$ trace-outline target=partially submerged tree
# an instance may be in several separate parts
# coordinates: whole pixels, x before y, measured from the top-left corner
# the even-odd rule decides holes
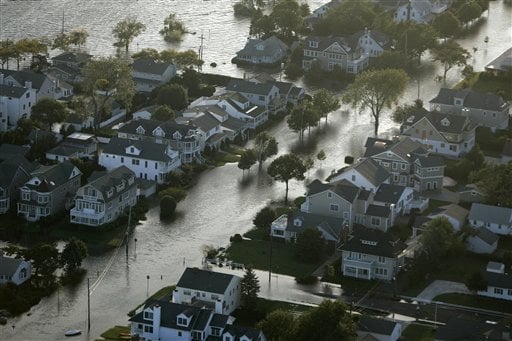
[[[373,70],[365,71],[357,75],[354,82],[348,86],[343,98],[344,103],[350,103],[355,107],[359,106],[360,110],[369,109],[374,121],[374,134],[377,136],[382,109],[386,107],[390,108],[392,104],[397,102],[405,88],[409,79],[407,75],[403,70],[395,69],[386,69],[382,70]]]
[[[72,30],[69,34],[69,42],[79,48],[85,44],[89,35],[89,33],[83,28],[77,28]]]
[[[240,159],[238,163],[238,168],[242,169],[243,173],[243,178],[246,170],[250,170],[251,167],[256,163],[257,159],[257,155],[255,150],[253,149],[245,149],[241,154]]]
[[[325,117],[325,122],[327,125],[327,118],[329,113],[334,111],[340,108],[339,99],[331,94],[328,90],[322,89],[318,91],[313,95],[313,105],[319,112],[322,117]]]
[[[182,36],[186,31],[185,27],[182,21],[178,20],[174,13],[170,13],[164,20],[164,27],[159,33],[163,36],[165,41],[171,42],[176,41],[180,41]]]
[[[443,79],[446,80],[446,74],[452,67],[457,66],[461,67],[466,65],[467,61],[470,57],[470,55],[468,51],[460,46],[455,40],[450,40],[432,49],[431,50],[433,57],[433,61],[438,61],[442,64],[444,68]]]
[[[75,238],[71,238],[64,248],[60,256],[61,263],[64,267],[66,272],[70,273],[74,272],[80,268],[83,260],[87,257],[88,253],[87,247],[84,242]]]
[[[114,45],[118,47],[124,47],[127,52],[129,47],[129,46],[133,39],[145,31],[146,27],[143,23],[139,22],[136,18],[128,17],[117,23],[115,27],[113,28],[112,33],[117,40]]]
[[[172,196],[169,195],[163,196],[160,201],[160,217],[165,219],[173,216],[175,212],[177,206],[177,202],[176,201]]]
[[[278,150],[278,144],[275,138],[271,136],[265,132],[261,132],[256,136],[255,141],[256,148],[257,152],[257,160],[259,164],[260,170],[264,161],[268,158],[272,156],[277,154]]]
[[[31,119],[40,123],[45,126],[49,131],[54,123],[61,122],[65,120],[67,116],[67,111],[65,105],[58,101],[52,98],[44,97],[37,102],[32,108]]]
[[[294,154],[285,154],[275,159],[270,165],[267,170],[268,174],[275,180],[279,181],[284,182],[286,186],[285,199],[285,204],[287,204],[288,196],[288,186],[289,180],[294,178],[300,181],[305,179],[304,174],[307,170],[302,160]]]

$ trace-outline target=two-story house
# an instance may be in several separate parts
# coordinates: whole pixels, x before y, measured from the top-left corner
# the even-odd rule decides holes
[[[177,117],[175,121],[182,124],[191,123],[203,132],[206,140],[206,145],[213,148],[218,149],[222,141],[226,139],[227,136],[222,132],[222,128],[221,123],[212,112],[212,111],[207,108],[193,108],[193,110],[189,110],[182,112],[183,117]]]
[[[153,180],[160,184],[167,182],[167,175],[171,172],[177,170],[181,164],[178,152],[172,149],[170,145],[166,144],[158,143],[145,139],[141,140],[121,139],[123,138],[113,137],[100,153],[98,163],[109,171],[115,169],[124,165],[136,174],[139,178],[147,180]]]
[[[384,183],[390,183],[390,173],[381,165],[372,159],[364,159],[350,166],[340,169],[336,174],[332,175],[329,179],[330,182],[334,183],[341,180],[347,180],[360,188],[369,190],[375,192],[380,185]]]
[[[24,86],[4,85],[2,79],[4,74],[0,74],[0,132],[4,132],[17,127],[18,120],[22,118],[30,118],[32,106],[36,104],[36,90],[32,86],[30,82],[27,82]]]
[[[22,155],[15,155],[5,160],[0,162],[0,214],[6,213],[12,206],[12,204],[16,202],[19,197],[19,192],[18,188],[26,182],[30,177],[30,173],[36,168]]]
[[[81,70],[92,58],[92,56],[86,53],[80,52],[65,52],[51,58],[52,62],[52,66],[50,71],[58,78],[71,83],[76,83],[82,81]]]
[[[32,274],[32,264],[29,262],[21,258],[16,258],[4,256],[0,251],[0,285],[8,283],[14,283],[15,285],[19,285],[29,280]]]
[[[96,155],[98,148],[98,143],[96,138],[94,135],[80,132],[75,132],[66,137],[61,143],[46,152],[46,159],[62,162],[74,158],[87,158],[92,159]]]
[[[285,104],[280,101],[279,88],[271,83],[259,83],[241,79],[231,79],[224,89],[228,92],[237,92],[247,99],[251,104],[258,106],[262,106],[274,114],[279,111],[282,110]]]
[[[172,302],[180,304],[185,304],[194,305],[198,302],[203,302],[211,306],[216,313],[223,314],[229,314],[235,310],[240,306],[241,292],[241,278],[234,275],[195,268],[186,268],[178,282],[172,296]]]
[[[36,72],[29,70],[13,70],[1,69],[0,74],[3,74],[3,83],[0,84],[22,87],[26,87],[27,83],[31,84],[31,87],[36,90],[36,102],[43,98],[47,98],[58,99],[67,97],[71,95],[73,90],[72,86],[64,82],[54,76]]]
[[[265,40],[257,39],[248,39],[244,48],[236,53],[236,56],[233,61],[235,63],[259,65],[278,65],[287,56],[288,46],[278,38],[273,35]]]
[[[231,341],[237,340],[244,341],[266,341],[265,336],[261,330],[237,325],[233,325],[235,318],[227,314],[220,314],[216,312],[208,306],[193,306],[171,302],[163,300],[159,301],[150,299],[141,308],[136,311],[134,316],[130,318],[131,330],[131,335],[137,335],[139,341],[160,340],[201,341],[208,340]]]
[[[132,65],[132,77],[134,81],[137,92],[150,92],[156,88],[166,83],[176,75],[176,67],[173,63],[156,61],[148,58],[135,59]]]
[[[390,207],[393,223],[397,216],[404,214],[406,209],[413,199],[414,190],[410,187],[402,186],[394,184],[388,184],[384,183],[379,186],[373,198],[373,203],[376,205]]]
[[[436,16],[445,11],[448,7],[449,1],[435,0],[410,0],[399,6],[395,11],[394,16],[394,20],[398,22],[405,21],[413,21],[419,24],[425,24],[431,22]]]
[[[473,203],[471,206],[468,217],[469,223],[472,227],[477,228],[484,227],[488,229],[492,232],[501,235],[512,235],[512,208],[494,206],[478,203]]]
[[[377,162],[392,174],[391,183],[403,186],[413,187],[417,193],[421,193],[428,191],[440,191],[442,187],[445,165],[441,157],[433,155],[429,155],[425,145],[406,137],[406,138],[389,140],[374,138],[368,138],[365,145],[365,151],[364,158],[371,158]]]
[[[397,239],[392,238],[390,235],[375,229],[369,229],[362,227],[355,227],[348,240],[339,248],[342,252],[342,259],[341,269],[344,277],[345,276],[369,280],[375,279],[380,280],[391,281],[395,279],[401,267],[404,265],[406,252],[406,244]]]
[[[508,129],[510,114],[510,104],[501,97],[491,93],[482,93],[469,89],[458,90],[446,88],[441,88],[437,96],[430,101],[430,110],[445,113],[451,113],[467,117],[473,122],[479,126],[487,127],[494,131],[498,129]]]
[[[201,153],[204,149],[206,140],[204,132],[199,129],[195,126],[191,124],[178,124],[171,121],[165,122],[161,122],[154,120],[139,119],[128,122],[118,129],[118,137],[133,140],[148,140],[157,143],[170,145],[172,149],[178,151],[181,163],[190,163],[195,161],[202,162]]]
[[[74,196],[81,184],[81,171],[71,163],[67,161],[55,165],[47,166],[42,166],[32,172],[30,178],[20,189],[20,198],[17,205],[17,214],[29,221],[36,221],[43,217],[50,216],[70,207]]]
[[[417,112],[408,116],[400,127],[402,136],[407,136],[414,140],[422,143],[428,147],[428,149],[434,153],[449,157],[459,158],[471,150],[475,146],[476,130],[476,125],[468,117],[454,114],[443,113],[434,111],[435,112]]]
[[[89,178],[89,183],[79,188],[74,198],[74,206],[70,212],[70,222],[72,223],[93,226],[100,226],[115,221],[118,217],[124,213],[127,208],[135,205],[137,200],[137,185],[135,179],[135,174],[124,165],[107,173],[102,172],[96,175],[93,179]]]
[[[482,275],[487,284],[486,290],[478,290],[477,293],[478,295],[483,296],[511,301],[512,301],[512,274],[505,272],[505,267],[503,263],[493,262],[491,261],[487,263],[486,271],[482,271]]]
[[[308,36],[304,43],[304,51],[302,65],[303,69],[309,70],[313,63],[318,63],[323,70],[330,71],[337,69],[347,73],[356,74],[367,68],[369,64],[369,55],[350,45],[347,40],[341,37],[328,37]]]
[[[357,32],[352,35],[352,39],[357,42],[357,48],[361,50],[370,57],[376,57],[382,54],[386,48],[388,48],[390,44],[390,40],[389,36],[383,33],[374,30],[370,30],[366,28],[364,31]]]

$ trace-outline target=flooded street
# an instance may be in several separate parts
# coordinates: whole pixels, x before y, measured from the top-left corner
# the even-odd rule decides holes
[[[136,228],[130,243],[128,258],[123,247],[114,258],[114,251],[98,257],[88,257],[84,264],[94,288],[91,297],[91,332],[74,339],[94,340],[111,325],[127,325],[127,313],[145,299],[148,291],[152,293],[164,286],[175,284],[185,266],[201,266],[203,245],[226,246],[231,235],[244,232],[251,228],[254,214],[269,202],[283,199],[285,188],[283,183],[275,183],[263,173],[258,173],[257,166],[251,169],[249,180],[242,183],[242,172],[234,163],[205,171],[184,201],[179,203],[176,221],[164,224],[160,222],[158,207],[148,213],[147,220]],[[151,0],[75,1],[49,0],[45,1],[5,1],[0,10],[0,41],[7,38],[16,39],[25,36],[52,35],[60,31],[62,11],[64,10],[66,30],[82,25],[91,34],[87,46],[90,53],[105,55],[114,53],[110,29],[126,15],[136,15],[148,28],[131,46],[133,53],[137,48],[152,47],[159,49],[173,46],[165,43],[158,33],[164,17],[172,10],[195,35],[186,35],[184,41],[176,47],[198,49],[201,32],[208,38],[205,42],[205,71],[241,77],[244,71],[231,64],[230,60],[244,44],[249,31],[249,20],[233,18],[231,1],[176,0],[172,1]],[[86,329],[87,305],[87,284],[85,280],[75,288],[65,288],[43,300],[26,315],[10,320],[8,325],[0,327],[0,340],[62,340],[66,329]],[[321,121],[321,133],[313,144],[307,148],[312,159],[323,148],[328,158],[309,172],[307,182],[317,177],[324,178],[333,170],[344,166],[343,160],[346,155],[361,156],[365,139],[373,133],[373,125],[367,113],[359,114],[354,110],[345,106],[329,115],[327,128]],[[492,1],[490,5],[490,20],[485,19],[474,32],[461,39],[460,43],[471,52],[475,46],[478,50],[470,62],[477,72],[512,44],[511,29],[512,8],[504,5],[502,1]],[[441,74],[440,66],[427,62],[422,65],[419,79],[420,95],[426,106],[443,84],[434,82],[435,74]],[[282,122],[269,131],[279,142],[280,154],[296,150],[298,137]],[[381,121],[380,133],[391,136],[398,126],[389,119],[389,110]],[[400,102],[411,102],[417,97],[418,82],[412,79]],[[305,184],[291,181],[289,198],[305,194]],[[448,72],[447,86],[451,86],[461,79],[460,72],[454,68]],[[112,265],[101,281],[96,282],[98,276],[112,260]],[[326,1],[311,1],[309,7],[314,8]],[[208,65],[214,61],[220,65],[214,69]],[[423,60],[428,61],[430,56],[424,55]],[[488,35],[489,43],[483,42]]]

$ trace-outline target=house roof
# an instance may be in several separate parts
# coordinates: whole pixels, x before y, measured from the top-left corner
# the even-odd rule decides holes
[[[343,171],[343,173],[352,169],[356,171],[367,179],[371,183],[375,186],[378,186],[388,179],[390,176],[389,172],[382,166],[372,159],[364,159],[364,160],[346,168]]]
[[[486,243],[486,244],[491,245],[495,244],[499,240],[499,236],[488,229],[484,227],[482,227],[477,229],[477,232],[476,237],[477,237]]]
[[[502,335],[503,337],[504,326],[500,323],[496,324],[496,323],[466,316],[453,316],[445,325],[438,328],[435,336],[435,340],[446,341],[460,340],[477,341],[499,341],[503,340]]]
[[[86,62],[91,59],[92,55],[86,53],[80,52],[65,52],[63,53],[58,55],[50,59],[55,62],[56,61],[60,62],[73,63],[78,64]]]
[[[71,146],[67,146],[60,144],[56,146],[47,151],[46,154],[51,154],[61,156],[70,157],[76,155],[78,155],[82,150],[82,148],[78,147]]]
[[[220,123],[213,115],[208,112],[203,112],[202,114],[196,117],[190,119],[198,128],[205,132],[208,132],[221,124]]]
[[[512,220],[512,208],[494,206],[478,203],[473,203],[469,212],[469,217],[467,218],[471,221],[474,220],[492,223],[498,224],[507,225],[511,224]]]
[[[183,140],[188,139],[187,135],[191,130],[194,131],[198,128],[190,124],[179,124],[173,121],[161,122],[156,120],[144,119],[140,118],[135,120],[132,120],[124,125],[118,129],[118,132],[138,135],[137,129],[140,125],[144,130],[144,135],[153,137],[153,132],[156,128],[160,127],[165,133],[165,138],[170,139],[175,139],[171,136],[177,131],[178,131],[182,137]]]
[[[352,234],[352,237],[346,243],[341,246],[341,250],[346,251],[350,251],[393,258],[400,254],[400,253],[406,249],[407,245],[399,240],[393,238],[389,233],[385,233],[379,230],[367,228],[366,227],[355,224]]]
[[[221,122],[221,126],[226,128],[227,129],[235,131],[238,131],[246,127],[246,123],[243,121],[239,119],[229,116],[227,120],[223,122]]]
[[[378,188],[374,197],[374,201],[382,202],[392,204],[397,204],[399,200],[406,188],[405,186],[396,185],[392,184],[387,184],[383,183]]]
[[[395,154],[404,160],[410,162],[415,160],[419,156],[426,156],[428,153],[424,145],[419,142],[413,140],[408,137],[405,137],[400,140],[392,141],[394,140],[388,140],[372,138],[368,138],[365,145],[366,149],[364,157],[377,157],[384,156],[383,153],[388,151]]]
[[[28,184],[23,185],[29,188],[35,190],[39,192],[50,192],[67,182],[71,178],[73,170],[77,169],[77,174],[73,177],[79,177],[81,174],[80,170],[74,166],[71,162],[67,161],[53,165],[47,166],[42,166],[37,169],[31,173],[31,178],[37,177],[40,181],[40,183],[36,185]]]
[[[460,222],[464,222],[466,218],[468,215],[468,210],[456,204],[451,204],[447,205],[441,206],[433,210],[429,216],[434,217],[441,214],[446,215],[455,219],[459,221]]]
[[[168,68],[173,66],[173,64],[169,62],[159,62],[152,59],[146,58],[142,58],[133,61],[132,67],[133,71],[158,75],[162,75]]]
[[[414,228],[418,228],[423,229],[429,222],[433,220],[434,219],[424,216],[415,216],[413,226]]]
[[[486,71],[487,70],[491,70],[508,71],[512,69],[512,47],[508,49],[495,59],[485,66]]]
[[[8,159],[0,162],[0,187],[3,188],[10,186],[16,174],[20,168],[25,172],[27,179],[31,173],[36,167],[28,161],[23,155],[19,155],[15,155]]]
[[[351,53],[355,47],[351,45],[350,39],[346,39],[342,37],[332,37],[308,36],[305,40],[304,45],[304,49],[311,50],[319,51],[323,51],[330,47],[331,45],[336,44],[340,46],[346,53]],[[312,47],[309,43],[313,41],[318,43],[318,47]]]
[[[415,162],[419,164],[422,167],[444,167],[445,165],[444,159],[440,156],[436,155],[429,155],[427,156],[416,156],[415,158]]]
[[[116,155],[131,157],[135,157],[141,159],[159,161],[172,161],[171,157],[167,155],[166,151],[168,146],[164,144],[157,143],[149,140],[136,140],[124,139],[116,137],[112,137],[107,145],[104,146],[102,153],[106,153]],[[133,146],[140,150],[140,154],[136,155],[130,154],[126,152],[126,148],[132,146]]]
[[[23,146],[5,143],[0,145],[0,160],[5,160],[19,154],[26,156],[30,149],[30,147],[28,146]]]
[[[286,44],[274,35],[264,40],[256,39],[248,39],[243,49],[237,52],[237,54],[249,55],[252,56],[266,56],[274,54],[276,50],[277,51],[281,50],[284,54],[288,48]]]
[[[341,218],[329,217],[298,211],[296,211],[287,217],[287,225],[286,230],[293,232],[302,232],[306,229],[311,228],[318,228],[322,229],[325,233],[329,234],[331,240],[338,240],[345,220]],[[300,226],[296,226],[294,222],[298,219],[300,222]]]
[[[371,38],[376,42],[382,47],[386,46],[390,41],[390,39],[388,35],[379,31],[371,30],[364,30],[357,32],[352,35],[352,39],[353,39],[357,42],[363,35],[368,34],[370,38]]]
[[[484,278],[487,282],[488,286],[503,288],[508,289],[512,289],[512,275],[508,274],[486,271],[482,273]]]
[[[20,258],[16,258],[8,257],[1,255],[0,256],[0,275],[6,275],[10,277],[14,274],[24,260]]]
[[[226,90],[244,93],[248,93],[253,94],[266,96],[270,94],[274,85],[267,83],[261,83],[251,82],[246,80],[240,79],[231,79],[226,86]]]
[[[322,183],[320,180],[316,179],[308,185],[308,191],[307,195],[310,196],[328,190],[332,191],[352,204],[357,197],[359,192],[359,188],[347,181],[342,180],[335,183]]]
[[[442,133],[458,134],[462,134],[464,132],[476,127],[466,116],[455,114],[438,112],[437,110],[432,112],[424,113],[415,113],[408,116],[403,125],[404,126],[414,126],[418,122],[423,119],[427,120],[434,126],[436,130]]]
[[[393,332],[397,324],[397,322],[392,321],[380,318],[373,317],[365,315],[362,315],[358,322],[358,331],[362,331],[367,332],[390,336]]]
[[[236,276],[212,271],[208,271],[189,267],[183,273],[176,286],[178,287],[220,294],[224,294],[228,286]]]
[[[366,214],[368,216],[372,216],[376,217],[389,218],[389,217],[391,213],[390,207],[371,204],[367,207]]]
[[[432,103],[436,103],[448,105],[455,105],[455,98],[460,98],[463,100],[462,107],[498,111],[503,110],[508,105],[501,97],[491,93],[486,94],[467,89],[458,90],[446,88],[441,88],[437,96],[429,102]]]
[[[2,69],[0,72],[4,74],[4,78],[9,76],[16,80],[20,85],[20,86],[24,87],[27,81],[32,83],[32,87],[37,90],[40,90],[45,81],[48,77],[44,74],[35,72],[28,70],[18,70],[20,71]]]
[[[28,90],[28,89],[24,87],[12,86],[0,84],[0,96],[4,97],[8,97],[19,98],[23,96]]]
[[[261,330],[254,328],[235,325],[228,325],[225,330],[224,333],[228,333],[234,336],[235,340],[241,340],[244,336],[248,338],[250,340],[255,340],[253,341],[259,340],[259,337],[261,333]]]
[[[128,182],[130,178],[135,178],[135,173],[129,169],[125,166],[122,166],[115,169],[110,172],[104,174],[98,173],[91,175],[90,182],[86,185],[82,187],[90,186],[95,188],[102,193],[103,197],[106,202],[109,201],[107,193],[109,190],[113,189],[113,194],[110,200],[117,197],[121,194],[128,191],[132,188],[136,186],[135,180],[130,186]],[[125,185],[121,191],[118,190],[116,186],[121,184],[124,183]],[[93,175],[96,178],[92,179]]]

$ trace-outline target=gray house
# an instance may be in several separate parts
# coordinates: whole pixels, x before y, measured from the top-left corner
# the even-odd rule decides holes
[[[233,62],[238,63],[244,63],[258,65],[275,65],[281,62],[286,57],[288,49],[287,45],[274,35],[264,40],[256,39],[248,39],[244,48],[236,53],[236,57]]]
[[[512,235],[512,208],[494,206],[478,203],[473,203],[470,210],[468,219],[471,226],[477,228],[485,227],[494,233],[501,235]]]
[[[482,254],[491,254],[496,251],[499,239],[499,236],[484,227],[478,229],[474,229],[469,235],[466,240],[466,245],[468,250],[475,253]]]
[[[362,341],[376,340],[383,341],[395,341],[399,340],[402,333],[402,327],[401,323],[394,321],[388,320],[383,318],[379,318],[366,315],[362,315],[358,321],[357,330],[357,340]]]
[[[343,244],[340,248],[342,252],[342,259],[341,269],[344,276],[369,280],[374,279],[390,281],[394,279],[403,264],[404,266],[406,245],[398,239],[393,238],[389,235],[378,230],[357,226],[352,233],[349,240]]]
[[[146,58],[134,60],[132,67],[132,76],[135,83],[136,90],[139,92],[150,92],[156,88],[166,83],[176,75],[176,66],[169,62],[161,62]]]
[[[92,159],[96,155],[98,148],[97,138],[94,135],[85,133],[75,132],[66,137],[61,143],[46,152],[46,159],[62,162],[74,158],[87,158]]]
[[[23,155],[19,154],[0,162],[0,214],[6,213],[12,206],[12,204],[16,202],[19,197],[19,192],[18,188],[26,182],[30,178],[30,174],[35,168]]]
[[[430,101],[430,110],[446,113],[453,113],[470,118],[473,122],[480,126],[488,127],[494,131],[497,129],[507,129],[510,115],[510,105],[499,96],[489,93],[485,94],[468,89],[458,90],[445,88],[441,88],[437,96]]]
[[[32,264],[29,262],[21,258],[15,258],[3,256],[0,252],[0,285],[5,284],[10,282],[16,284],[14,285],[19,285],[30,279],[32,272]]]
[[[96,174],[95,179],[90,179],[88,184],[79,188],[74,198],[75,206],[70,212],[70,222],[72,223],[93,226],[99,226],[116,220],[127,208],[136,204],[137,198],[137,185],[135,179],[135,174],[124,165],[108,173]]]
[[[68,161],[50,166],[42,166],[31,173],[31,177],[20,189],[20,199],[17,206],[17,212],[19,216],[23,216],[27,221],[36,221],[43,217],[47,217],[65,209],[69,209],[71,202],[81,183],[81,174],[80,170]]]

